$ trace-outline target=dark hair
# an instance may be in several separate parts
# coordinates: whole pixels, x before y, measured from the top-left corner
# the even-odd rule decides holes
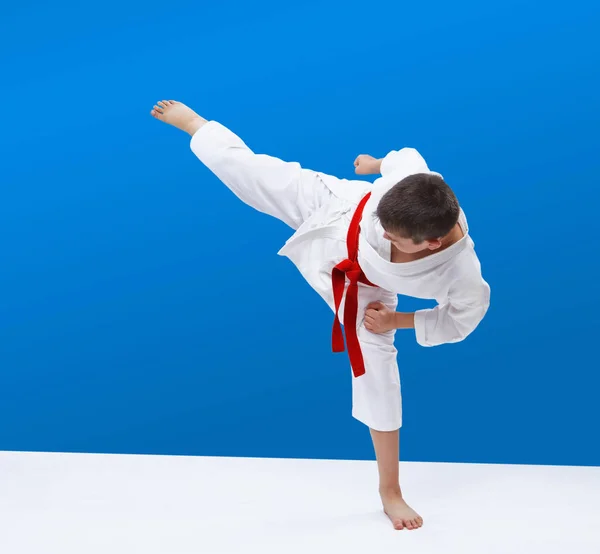
[[[376,215],[384,229],[388,232],[399,235],[404,238],[410,238],[417,244],[427,240],[433,240],[447,235],[457,223],[460,211],[458,200],[451,189],[439,175],[424,173],[408,176],[395,185],[382,196],[376,211]]]

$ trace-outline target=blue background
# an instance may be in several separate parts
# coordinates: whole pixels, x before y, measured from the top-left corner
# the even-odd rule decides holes
[[[353,159],[362,152],[380,156],[404,146],[417,147],[454,188],[465,210],[493,297],[485,322],[464,343],[427,349],[417,346],[412,332],[398,333],[404,396],[403,458],[409,460],[600,465],[597,344],[598,320],[599,84],[598,3],[548,2],[341,2],[139,2],[110,0],[85,4],[20,2],[3,6],[0,28],[2,80],[0,228],[0,450],[11,450],[372,459],[372,449],[366,429],[350,417],[350,380],[346,357],[329,352],[331,313],[288,261],[275,255],[290,233],[286,226],[243,205],[191,154],[187,136],[150,118],[151,105],[163,98],[178,99],[235,130],[254,149],[342,177],[353,178]],[[423,307],[424,303],[401,298],[401,310]]]

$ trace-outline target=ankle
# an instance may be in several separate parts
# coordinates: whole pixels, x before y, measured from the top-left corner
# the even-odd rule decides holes
[[[397,483],[393,484],[384,484],[379,486],[379,492],[381,496],[397,496],[402,497],[402,493],[400,485]]]
[[[195,116],[187,125],[185,125],[184,131],[188,133],[192,137],[207,121],[199,116]]]

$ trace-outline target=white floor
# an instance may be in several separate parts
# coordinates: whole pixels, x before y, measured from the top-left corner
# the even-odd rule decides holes
[[[600,554],[600,468],[455,464],[404,463],[401,468],[406,498],[425,518],[425,526],[417,531],[394,531],[380,509],[376,488],[376,468],[373,462],[68,454],[0,452],[0,554],[72,554],[119,553],[168,554],[274,553],[281,554],[359,553],[458,554]]]

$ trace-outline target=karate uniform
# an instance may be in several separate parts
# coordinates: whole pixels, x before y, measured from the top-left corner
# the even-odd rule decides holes
[[[460,341],[473,331],[484,316],[489,306],[490,288],[483,278],[464,212],[460,212],[459,223],[465,236],[458,242],[439,252],[415,261],[404,263],[391,263],[391,243],[383,238],[384,231],[375,215],[379,199],[393,186],[405,177],[417,173],[432,173],[416,149],[406,148],[390,152],[383,160],[381,168],[382,177],[373,182],[342,179],[302,168],[297,162],[286,162],[270,156],[255,153],[236,135],[217,122],[211,121],[198,130],[191,139],[191,150],[242,202],[281,220],[296,231],[278,253],[292,261],[312,288],[335,310],[332,283],[333,268],[348,257],[347,236],[352,218],[361,200],[365,200],[358,239],[358,263],[368,283],[358,283],[358,314],[356,330],[364,364],[364,374],[352,378],[352,416],[371,428],[380,431],[394,431],[402,426],[401,392],[396,349],[394,345],[395,330],[380,334],[369,332],[364,325],[364,313],[369,302],[380,301],[393,311],[397,308],[398,294],[437,301],[437,307],[416,311],[415,316],[416,341],[422,346],[431,346]],[[344,301],[339,310],[339,320],[344,319]]]

